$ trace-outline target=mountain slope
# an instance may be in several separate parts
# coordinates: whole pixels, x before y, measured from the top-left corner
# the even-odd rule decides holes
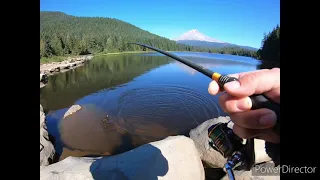
[[[245,51],[242,49],[216,49],[186,45],[151,33],[126,22],[117,19],[97,17],[79,17],[73,16],[60,12],[48,12],[40,11],[40,60],[48,58],[54,60],[53,56],[60,56],[77,55],[90,54],[131,51],[146,51],[147,49],[137,45],[127,44],[130,42],[138,42],[156,47],[168,51],[179,51],[208,52],[239,55],[252,57],[255,56],[255,52],[249,51]],[[201,36],[203,39],[211,41],[218,41],[205,36]]]
[[[249,50],[257,51],[259,49],[253,47],[236,45],[236,44],[229,43],[219,40],[212,38],[203,34],[197,30],[195,29],[194,29],[182,34],[182,35],[177,38],[173,39],[174,40],[178,43],[181,44],[189,45],[198,47],[207,48],[230,48],[232,47],[237,48],[241,48]]]
[[[109,52],[134,51],[141,50],[145,50],[145,49],[135,45],[128,45],[129,42],[138,42],[148,44],[166,50],[181,51],[185,51],[189,49],[197,49],[185,45],[179,44],[172,40],[156,35],[130,24],[117,19],[97,17],[77,17],[58,12],[42,12],[40,14],[40,55],[43,57],[48,57],[54,55],[58,56],[69,55],[74,55],[90,53]]]

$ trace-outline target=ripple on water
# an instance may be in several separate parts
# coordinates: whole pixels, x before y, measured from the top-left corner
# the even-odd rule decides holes
[[[160,140],[168,136],[181,134],[188,135],[190,130],[206,120],[220,116],[220,111],[213,97],[196,91],[192,89],[178,86],[158,85],[147,85],[144,87],[134,88],[118,94],[113,98],[117,99],[108,105],[109,106],[116,104],[110,111],[93,104],[83,104],[81,109],[72,115],[59,121],[59,133],[64,146],[76,150],[95,152],[107,152],[111,154],[121,153],[147,143],[154,141]],[[110,91],[105,93],[113,93]]]
[[[155,125],[163,127],[163,135],[171,131],[178,133],[188,133],[192,127],[193,128],[202,123],[204,121],[219,116],[219,109],[216,102],[208,96],[207,96],[192,89],[184,87],[168,85],[154,85],[150,87],[138,88],[129,90],[122,94],[118,100],[118,108],[116,118],[112,121],[115,125],[131,134],[141,135],[151,133],[151,134],[156,130],[152,128]]]

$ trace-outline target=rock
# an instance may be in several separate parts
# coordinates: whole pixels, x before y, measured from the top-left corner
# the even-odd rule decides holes
[[[88,56],[83,56],[72,58],[69,57],[65,60],[61,62],[56,62],[41,64],[40,62],[40,72],[44,72],[48,74],[48,75],[52,75],[57,73],[66,72],[62,69],[66,69],[69,70],[78,66],[79,65],[83,65],[84,61],[87,61],[93,58],[94,57],[90,55]],[[69,65],[69,69],[68,67]]]
[[[69,157],[57,163],[44,167],[40,171],[40,179],[47,180],[57,179],[62,180],[66,179],[71,180],[94,179],[98,180],[102,179],[137,180],[143,179],[150,180],[170,180],[174,179],[193,180],[205,180],[204,170],[201,161],[194,143],[191,139],[184,136],[172,136],[162,140],[146,144],[127,152],[118,155],[105,157],[101,158]]]
[[[44,166],[49,165],[55,154],[55,150],[53,145],[52,144],[49,140],[48,132],[46,127],[45,118],[45,114],[44,114],[42,106],[40,104],[40,166]]]
[[[44,83],[45,85],[48,81],[48,75],[44,73],[40,73],[40,82]]]
[[[81,109],[81,106],[79,105],[74,105],[70,107],[66,113],[65,113],[63,118],[64,118],[76,112]]]
[[[194,129],[191,130],[189,134],[191,139],[194,141],[200,156],[201,160],[205,161],[204,162],[212,167],[217,168],[223,168],[227,160],[217,151],[215,150],[209,145],[208,128],[212,125],[216,124],[220,122],[225,123],[229,121],[230,121],[230,117],[219,117],[217,118],[208,120],[204,122]],[[265,150],[265,141],[261,140],[255,139],[255,157],[256,155],[255,164],[256,164],[264,162],[269,162],[272,160],[271,159],[267,154]],[[235,172],[235,175],[240,179],[243,177],[247,177],[252,178],[250,170],[249,172],[245,172],[241,171],[242,172]],[[229,129],[233,127],[233,123],[231,121],[228,125]],[[277,178],[277,176],[273,176],[273,177]]]
[[[98,107],[92,104],[82,104],[81,107],[79,105],[75,105],[71,106],[66,113],[64,113],[63,118],[59,122],[59,131],[61,142],[63,142],[64,146],[71,150],[78,150],[97,153],[99,154],[102,152],[109,152],[113,154],[115,149],[125,142],[123,134],[117,132],[117,129],[113,129],[114,126],[109,127],[107,122],[105,125],[105,120],[108,116],[105,111]],[[131,141],[126,142],[131,144]]]
[[[53,70],[56,72],[60,72],[60,67],[57,67]]]
[[[40,89],[46,86],[47,85],[41,82],[40,83]]]

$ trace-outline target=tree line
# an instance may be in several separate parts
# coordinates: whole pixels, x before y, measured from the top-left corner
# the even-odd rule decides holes
[[[59,12],[40,12],[40,60],[42,57],[49,58],[47,57],[58,56],[79,55],[103,53],[109,53],[129,51],[148,51],[144,48],[139,46],[128,44],[131,42],[138,42],[146,44],[168,51],[182,51],[205,52],[238,55],[242,56],[257,57],[257,52],[237,47],[232,47],[217,49],[203,48],[180,44],[179,44],[172,40],[156,35],[130,24],[117,19],[98,17],[78,17]]]
[[[265,34],[263,39],[262,42],[262,46],[257,52],[257,58],[261,60],[263,62],[260,68],[268,68],[279,67],[280,69],[280,26],[278,25],[272,29],[272,31],[267,34]]]

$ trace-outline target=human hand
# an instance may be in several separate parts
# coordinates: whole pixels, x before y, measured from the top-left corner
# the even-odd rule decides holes
[[[263,94],[270,98],[273,101],[280,104],[280,68],[275,68],[270,70],[268,69],[259,70],[230,75],[230,76],[238,78],[239,82],[235,81],[227,83],[223,86],[226,93],[222,94],[219,99],[219,103],[221,107],[225,112],[230,114],[231,119],[234,123],[233,130],[239,137],[246,139],[255,137],[273,143],[280,143],[280,136],[272,130],[273,126],[276,124],[277,118],[276,114],[272,110],[263,108],[264,109],[251,110],[252,103],[249,97],[254,94]],[[209,85],[208,90],[210,94],[215,95],[221,91],[218,85],[214,80]]]

